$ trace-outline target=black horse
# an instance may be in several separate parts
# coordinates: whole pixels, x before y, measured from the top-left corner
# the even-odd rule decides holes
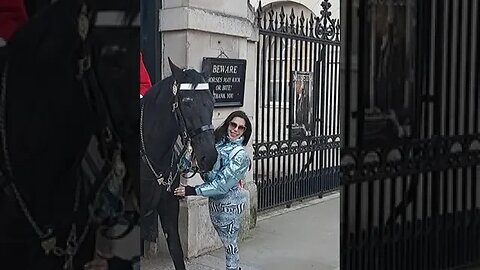
[[[139,196],[139,176],[138,153],[139,146],[138,73],[138,27],[130,26],[139,11],[139,0],[90,1],[86,0],[59,0],[54,3],[37,11],[27,24],[16,33],[2,51],[0,66],[1,77],[0,94],[0,251],[1,269],[83,269],[83,265],[92,259],[95,253],[95,230],[101,226],[110,226],[122,220],[128,220],[123,212],[123,197],[128,195]],[[122,11],[121,24],[125,26],[119,31],[108,26],[97,26],[102,12],[111,10]]]
[[[179,164],[179,160],[186,160],[191,154],[190,141],[200,171],[208,171],[212,169],[217,157],[214,140],[212,121],[214,102],[213,96],[209,90],[204,75],[192,69],[182,70],[170,62],[172,75],[156,84],[148,91],[141,101],[141,150],[142,154],[141,171],[141,177],[142,239],[154,242],[158,234],[157,219],[155,212],[159,215],[163,230],[165,234],[170,254],[177,270],[185,269],[183,254],[178,231],[179,198],[173,195],[173,190],[179,186],[179,171],[183,170]],[[176,143],[180,147],[175,147]]]

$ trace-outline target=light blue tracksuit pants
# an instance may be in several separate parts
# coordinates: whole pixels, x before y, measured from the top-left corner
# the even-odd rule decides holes
[[[246,196],[239,188],[235,187],[226,194],[221,196],[213,197],[209,198],[209,209],[211,221],[219,236],[225,248],[226,268],[228,270],[239,270],[239,252],[237,243],[240,227],[243,217],[243,212],[246,205]]]

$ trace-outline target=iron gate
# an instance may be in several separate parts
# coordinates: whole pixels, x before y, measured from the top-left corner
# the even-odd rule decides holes
[[[451,269],[480,262],[480,135],[479,50],[480,38],[478,26],[480,11],[480,1],[434,0],[389,0],[385,1],[345,0],[342,4],[342,15],[345,20],[342,31],[342,59],[347,70],[342,76],[342,133],[342,144],[341,231],[341,269],[409,269]]]
[[[339,182],[338,176],[340,155],[339,150],[338,82],[339,72],[339,21],[331,18],[329,1],[323,1],[321,16],[317,18],[310,14],[306,19],[303,11],[295,13],[294,9],[288,14],[284,11],[284,7],[262,9],[260,3],[257,16],[260,35],[257,49],[256,98],[256,105],[254,139],[254,177],[258,190],[258,209],[261,210],[285,204],[308,197],[320,196],[325,192],[337,189]]]

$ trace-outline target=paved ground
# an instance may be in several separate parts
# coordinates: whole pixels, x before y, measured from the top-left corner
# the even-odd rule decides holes
[[[335,270],[339,270],[339,243],[340,205],[339,194],[333,194],[325,198],[312,200],[292,207],[288,209],[283,209],[268,213],[260,217],[251,237],[240,243],[240,250],[242,266],[242,270]],[[221,270],[225,269],[223,248],[191,260],[187,262],[187,270]],[[171,260],[167,254],[161,254],[157,259],[143,260],[141,270],[174,270]]]

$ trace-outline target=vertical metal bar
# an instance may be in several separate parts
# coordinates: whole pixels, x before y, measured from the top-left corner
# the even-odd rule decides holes
[[[449,48],[450,44],[449,39],[449,5],[448,1],[443,1],[439,4],[438,15],[442,14],[442,18],[439,18],[439,22],[444,22],[441,24],[441,31],[437,31],[441,34],[437,36],[439,45],[441,42],[441,49],[439,49],[439,59],[441,59],[441,71],[439,80],[440,84],[436,88],[439,93],[437,93],[440,100],[437,101],[438,107],[438,114],[439,135],[443,137],[448,135],[447,124],[445,120],[448,112],[447,92],[448,81],[447,74],[449,54]],[[448,244],[449,229],[448,224],[448,182],[449,177],[448,170],[442,170],[442,184],[443,209],[442,226],[444,230],[442,249],[441,264],[446,268],[448,265],[448,256],[450,247]]]
[[[267,147],[267,151],[271,151],[271,134],[271,98],[273,89],[272,82],[272,40],[273,36],[269,34],[267,37],[267,41],[266,45],[267,53],[266,63],[268,63],[266,71],[266,89],[265,96],[266,96],[264,105],[265,107],[265,114],[264,118],[265,122],[264,129],[265,127],[265,135],[264,139]],[[275,185],[273,175],[271,168],[272,159],[272,157],[265,158],[265,162],[266,188],[266,193],[265,197],[267,206],[270,207],[272,206],[273,191]]]
[[[447,236],[446,242],[448,246],[447,257],[446,264],[447,262],[447,267],[453,266],[453,253],[455,252],[454,248],[453,237],[455,227],[453,223],[454,221],[453,217],[454,213],[454,203],[452,193],[452,186],[454,185],[453,176],[453,170],[448,168],[446,176],[446,189],[445,194],[446,192],[447,210],[447,215],[446,220],[448,231],[449,232]]]
[[[331,138],[334,134],[332,130],[333,124],[333,89],[332,84],[333,80],[332,59],[332,44],[326,44],[326,55],[325,60],[327,67],[326,71],[327,81],[326,89],[327,97],[327,110],[326,114],[327,122],[327,133]],[[333,149],[329,148],[327,152],[328,153],[327,162],[327,166],[329,174],[328,173],[329,183],[329,189],[331,190],[334,188],[333,183],[333,176],[331,173],[333,157]]]
[[[429,210],[431,206],[431,188],[431,181],[430,174],[423,172],[422,175],[422,193],[423,199],[422,220],[423,248],[424,258],[423,265],[424,269],[430,269],[430,255],[429,257],[430,246],[429,244],[430,226],[431,217],[429,217]]]
[[[328,133],[326,128],[328,119],[327,111],[328,105],[326,97],[327,91],[328,91],[326,86],[327,84],[326,80],[327,76],[327,42],[322,42],[320,53],[321,61],[320,69],[321,73],[321,85],[320,89],[321,105],[321,118],[322,120],[320,133],[326,138],[323,143],[326,147],[328,143]],[[330,190],[330,184],[328,180],[328,172],[327,174],[328,167],[327,163],[328,157],[328,149],[324,147],[321,153],[321,160],[320,160],[322,168],[325,170],[324,176],[325,176],[322,180],[322,184],[325,190]]]
[[[336,98],[335,107],[335,134],[340,138],[341,127],[340,116],[340,103],[341,105],[340,99],[342,98],[340,94],[340,75],[339,77],[340,71],[340,46],[337,44],[335,47],[335,82],[334,80]],[[336,169],[335,170],[336,184],[339,185],[340,183],[340,179],[338,171],[340,164],[340,147],[337,147],[335,151],[336,151],[335,165]],[[346,110],[346,108],[342,108],[342,110]]]
[[[478,33],[478,18],[480,9],[478,0],[475,0],[471,9],[472,17],[471,45],[471,59],[474,59],[471,62],[471,103],[472,103],[470,116],[472,119],[472,128],[470,134],[480,133],[479,126],[480,120],[478,116],[480,113],[480,95],[478,90],[479,84],[478,84],[480,77],[478,72],[479,58],[478,50],[479,50],[478,44],[480,44],[480,36]],[[472,178],[471,187],[471,216],[470,221],[472,225],[470,230],[471,234],[470,237],[471,257],[474,261],[480,254],[479,244],[480,240],[479,234],[480,228],[473,225],[478,221],[477,196],[477,189],[478,177],[477,172],[478,166],[471,166],[471,180]]]
[[[365,109],[364,92],[367,88],[365,87],[368,83],[365,82],[364,76],[361,75],[364,73],[359,73],[357,80],[357,100],[358,104],[357,108],[357,128],[356,141],[355,145],[361,147],[365,144],[363,142],[364,138],[364,113]],[[366,46],[366,35],[359,34],[358,43],[358,70],[368,70],[368,56],[365,56],[363,52],[367,51],[368,46]],[[358,15],[359,25],[359,33],[365,33],[366,27],[367,17],[366,19],[367,11],[367,0],[359,0],[360,2]]]
[[[444,50],[443,43],[442,41],[444,38],[442,29],[444,29],[441,24],[444,20],[442,12],[442,5],[440,4],[437,5],[437,0],[434,0],[432,7],[432,44],[431,48],[432,54],[432,65],[434,72],[431,73],[432,82],[431,84],[433,88],[435,101],[434,102],[434,113],[433,134],[437,135],[441,135],[441,125],[442,103],[441,101],[442,97],[442,87],[441,89],[442,81],[442,57]]]
[[[460,52],[461,48],[458,43],[458,41],[461,37],[461,11],[462,1],[455,1],[454,4],[453,14],[454,20],[454,34],[452,37],[454,40],[454,49],[453,53],[454,63],[453,81],[452,96],[451,94],[454,114],[451,119],[454,129],[451,133],[453,135],[461,135],[460,127],[458,119],[460,112],[460,106],[459,102],[461,89],[459,89],[460,85],[459,81],[460,79],[460,69],[461,59]],[[458,239],[459,239],[460,233],[459,229],[461,225],[461,217],[459,211],[459,193],[460,191],[459,184],[461,177],[461,169],[455,168],[454,171],[453,186],[452,190],[453,194],[454,210],[453,214],[454,218],[454,232],[453,237],[455,252],[452,254],[454,258],[453,259],[454,266],[459,265],[459,251],[460,247]]]
[[[329,112],[330,108],[329,95],[329,85],[330,73],[329,64],[330,60],[329,55],[329,44],[325,43],[323,47],[323,58],[322,77],[323,101],[324,105],[323,107],[324,123],[323,132],[327,138],[326,143],[328,146],[329,142],[328,138],[330,134],[329,129],[330,116]],[[326,172],[325,185],[327,190],[331,190],[331,177],[329,171],[330,149],[326,148],[323,152],[324,156],[323,161],[323,167],[325,168]]]
[[[428,106],[427,110],[430,116],[425,125],[429,127],[426,134],[427,138],[431,139],[433,134],[436,132],[435,111],[437,108],[435,101],[435,84],[434,77],[436,69],[435,68],[435,44],[436,26],[435,22],[436,18],[435,14],[436,8],[436,2],[432,0],[421,4],[427,4],[424,9],[424,16],[426,19],[426,27],[425,31],[427,35],[428,40],[423,48],[428,52],[428,59],[425,64],[427,71],[425,75],[425,79],[427,83],[426,90],[428,97]],[[440,244],[439,239],[440,235],[439,216],[439,205],[440,199],[439,197],[440,187],[438,183],[440,175],[437,171],[436,172],[428,173],[429,181],[428,181],[430,193],[430,224],[428,241],[431,251],[428,257],[429,258],[428,267],[432,269],[439,269],[439,260]],[[434,149],[428,150],[433,151]]]
[[[311,138],[313,138],[312,143],[316,141],[317,135],[315,131],[316,123],[316,107],[317,103],[315,98],[316,96],[315,91],[316,93],[315,75],[314,68],[315,62],[313,52],[313,48],[315,43],[313,41],[309,40],[307,44],[308,66],[309,71],[313,73],[313,79],[311,87],[312,87],[312,94],[310,97],[311,103],[313,107],[311,113],[310,126],[311,134]],[[314,167],[314,157],[316,153],[315,149],[313,147],[308,155],[308,162],[310,162],[307,169],[308,175],[308,190],[309,188],[308,194],[311,195],[315,194],[318,192],[316,188],[317,178],[317,168]],[[308,28],[307,30],[307,36],[309,35]],[[308,20],[307,23],[308,26]]]
[[[425,94],[425,120],[424,125],[425,129],[424,138],[431,138],[433,126],[432,97],[433,96],[431,83],[430,79],[431,67],[430,63],[431,63],[433,55],[429,45],[431,44],[431,30],[432,26],[431,15],[431,0],[426,1],[422,1],[420,5],[424,6],[422,8],[423,25],[422,30],[424,31],[420,32],[423,42],[421,50],[421,54],[425,55],[423,66],[423,70],[421,75],[423,80],[423,90]]]
[[[342,78],[344,82],[344,96],[341,98],[344,103],[344,113],[342,119],[342,135],[343,147],[349,147],[349,137],[350,133],[349,129],[350,125],[350,103],[349,99],[350,95],[351,79],[351,64],[352,42],[352,16],[353,2],[349,1],[343,1],[344,5],[341,5],[341,11],[345,16],[344,24],[342,26],[341,38],[343,41],[342,52],[342,59],[345,63],[345,76]],[[350,248],[349,235],[348,231],[350,222],[349,215],[349,189],[350,185],[346,181],[340,188],[340,207],[341,211],[340,216],[340,269],[345,270],[350,270],[350,264],[348,264],[349,258],[351,257],[349,252]],[[318,118],[322,119],[321,116]]]
[[[396,265],[396,258],[394,250],[395,250],[396,228],[396,219],[392,219],[393,222],[390,225],[390,227],[388,231],[388,236],[390,239],[389,243],[390,247],[390,264],[389,269],[395,269]],[[396,204],[396,179],[395,177],[391,177],[390,179],[389,177],[390,183],[390,204],[389,202],[390,209],[389,213],[392,218],[393,218],[395,206]]]
[[[469,15],[468,10],[470,1],[461,2],[459,10],[459,18],[460,31],[459,29],[461,47],[459,49],[458,57],[460,61],[459,67],[457,72],[459,72],[459,91],[457,91],[459,96],[458,104],[459,108],[458,109],[457,120],[459,124],[459,134],[461,135],[468,134],[468,115],[465,113],[468,113],[468,103],[466,99],[468,86],[468,71],[467,73],[469,63],[467,54],[468,50],[468,46],[469,24],[468,26]]]
[[[462,25],[462,42],[463,46],[462,51],[462,64],[461,79],[462,83],[461,90],[462,90],[460,103],[463,108],[459,117],[460,122],[461,120],[463,134],[468,134],[469,128],[469,121],[471,116],[468,115],[470,102],[468,100],[468,96],[470,88],[469,85],[469,78],[470,56],[466,55],[470,52],[470,45],[469,41],[470,31],[470,26],[469,21],[471,20],[469,11],[471,8],[471,1],[465,2],[461,11],[461,17],[463,18]],[[468,199],[468,168],[462,168],[462,190],[461,194],[462,204],[462,239],[461,243],[463,252],[461,254],[461,261],[463,265],[468,262],[468,227],[468,211],[467,207]],[[463,146],[468,149],[467,145]]]
[[[266,65],[268,64],[266,54],[266,36],[262,34],[262,40],[261,38],[262,46],[262,59],[263,57],[262,65],[261,98],[261,112],[262,110],[261,119],[261,138],[260,143],[264,144],[267,140],[265,137],[265,99],[266,101],[265,93],[267,90],[265,85],[269,82],[265,80],[266,76]],[[266,194],[268,186],[266,175],[265,166],[266,160],[262,158],[261,163],[261,175],[262,187],[261,191],[262,201],[262,206],[265,207],[266,205]],[[265,12],[263,16],[266,16]]]
[[[385,239],[385,203],[385,179],[379,179],[379,190],[378,194],[379,198],[378,200],[379,204],[378,211],[379,220],[378,229],[378,239],[379,247],[378,245],[379,257],[379,269],[387,269],[386,261],[385,260],[385,256],[386,252],[384,248],[386,246],[382,245],[387,241],[383,240]]]
[[[458,11],[458,7],[459,1],[453,1],[452,18],[452,33],[451,37],[452,41],[451,54],[451,63],[450,68],[451,66],[450,81],[450,100],[449,98],[450,104],[450,109],[451,107],[449,118],[449,124],[450,130],[449,135],[451,136],[456,135],[456,130],[457,132],[458,127],[455,120],[457,111],[455,106],[456,102],[456,95],[458,72],[457,74],[458,64],[458,60],[456,54],[458,50],[457,39],[458,41],[458,16],[457,18]]]
[[[366,250],[367,248],[367,253],[365,257],[365,269],[375,269],[373,264],[374,260],[375,248],[373,248],[374,240],[373,236],[374,220],[374,209],[375,211],[374,202],[374,185],[375,181],[369,181],[366,183],[367,187],[367,191],[365,195],[367,198],[367,208],[366,227],[367,225],[365,241],[364,245]]]
[[[434,26],[435,20],[434,11],[435,5],[434,0],[429,0],[427,1],[422,1],[422,4],[427,4],[424,10],[424,13],[426,28],[424,33],[426,42],[424,46],[426,57],[424,78],[425,76],[425,89],[428,97],[427,108],[428,116],[426,124],[428,130],[426,134],[426,138],[431,138],[434,133],[434,117],[435,119],[434,111],[435,107],[434,101],[434,97],[435,91],[434,86],[433,75],[435,70],[434,61],[435,52],[434,47],[434,42],[435,24]]]
[[[454,41],[452,37],[453,33],[453,21],[452,17],[453,5],[453,1],[445,1],[445,16],[446,18],[444,27],[446,31],[445,40],[446,44],[445,45],[446,56],[444,62],[444,74],[445,76],[443,92],[445,112],[443,116],[444,128],[444,136],[450,136],[451,134],[450,115],[452,110],[450,101],[451,83],[452,80],[450,74],[451,74],[452,58],[452,49]],[[453,203],[451,195],[451,188],[453,181],[452,177],[454,173],[450,170],[447,170],[445,180],[445,192],[447,203],[447,214],[445,218],[446,225],[450,233],[447,236],[446,243],[447,241],[447,249],[446,264],[449,268],[452,264],[452,255],[454,251],[454,246],[451,240],[453,233],[453,209],[451,214],[449,213],[450,207]]]
[[[284,37],[279,37],[278,54],[278,75],[276,75],[278,79],[278,87],[279,91],[278,96],[278,101],[275,101],[276,106],[278,106],[278,123],[277,138],[279,150],[282,146],[281,139],[282,141],[282,133],[284,134],[286,132],[284,123],[282,123],[282,108],[281,104],[282,100],[282,94],[286,90],[282,82],[283,67],[282,63],[284,59],[283,50],[283,45]],[[278,157],[277,160],[278,175],[277,176],[279,182],[280,188],[280,200],[282,203],[285,202],[285,194],[286,190],[285,181],[284,166],[281,164],[284,163],[284,156],[282,153],[282,156]]]
[[[355,215],[355,240],[354,244],[355,248],[355,254],[356,260],[354,261],[355,265],[360,266],[361,264],[361,247],[361,234],[361,226],[362,202],[361,197],[362,199],[362,187],[361,189],[362,181],[361,183],[360,181],[355,183],[355,202],[356,202],[354,207]]]
[[[413,196],[412,202],[412,206],[411,217],[412,217],[411,224],[412,248],[410,254],[413,259],[411,263],[412,269],[419,269],[419,259],[420,255],[418,250],[420,242],[419,239],[419,235],[418,231],[419,229],[417,225],[418,221],[418,198],[419,176],[416,174],[412,174],[409,178],[410,187],[416,191],[410,196]],[[416,183],[415,187],[412,186]]]
[[[411,236],[407,234],[408,222],[407,218],[407,214],[408,210],[411,207],[405,207],[405,211],[401,214],[401,232],[400,239],[402,239],[401,244],[401,255],[399,259],[401,266],[399,269],[405,270],[409,269],[407,261],[412,259],[413,258],[407,256],[408,252],[408,244]],[[403,176],[401,177],[400,178],[401,184],[400,201],[405,201],[406,199],[406,190],[408,177],[407,176]]]
[[[334,49],[332,44],[329,44],[328,47],[329,48],[328,53],[328,62],[327,62],[329,69],[329,80],[328,84],[329,84],[330,100],[329,111],[330,133],[332,140],[333,144],[333,135],[335,135],[334,128],[334,120],[335,122],[334,113],[334,100],[335,96],[334,81],[335,77],[334,76]],[[334,178],[332,172],[334,161],[334,149],[330,147],[329,151],[330,155],[329,160],[329,174],[331,181],[331,191],[336,187],[334,182]]]
[[[285,52],[284,71],[283,75],[284,89],[283,117],[284,127],[285,125],[285,131],[283,135],[283,141],[287,141],[289,136],[290,132],[289,128],[291,124],[290,116],[289,111],[292,105],[290,94],[291,89],[289,86],[289,75],[291,71],[288,67],[289,60],[288,60],[291,56],[289,58],[289,53],[291,50],[291,43],[289,38],[285,38]],[[288,155],[285,155],[283,159],[283,167],[284,175],[286,183],[286,200],[287,202],[291,200],[291,192],[290,161],[290,147],[291,143],[289,140],[287,151]],[[288,49],[290,45],[290,50]],[[288,167],[286,166],[288,162]]]
[[[259,111],[261,107],[260,94],[261,93],[260,84],[261,79],[260,76],[260,67],[264,63],[260,61],[261,51],[261,39],[260,37],[257,43],[256,78],[256,83],[255,114],[255,143],[257,148],[261,142],[259,135],[260,112]],[[257,186],[257,200],[259,205],[259,209],[261,209],[261,185],[259,181],[259,169],[260,163],[258,158],[255,158],[254,175],[254,180]]]
[[[293,159],[292,178],[292,184],[293,182],[292,189],[292,194],[293,198],[291,199],[296,199],[298,196],[298,166],[299,162],[298,153],[296,153],[292,155]],[[295,49],[293,54],[292,52],[292,71],[297,71],[298,69],[298,40],[293,40],[292,38],[292,44],[295,44]],[[295,103],[296,101],[295,86],[292,84],[293,91],[291,92],[292,94],[292,100],[294,104],[294,108],[296,109],[296,105]],[[298,144],[298,140],[296,140],[297,148],[298,149],[299,148]]]
[[[447,55],[445,67],[446,71],[445,76],[446,74],[445,91],[445,107],[446,107],[444,119],[445,123],[445,134],[448,136],[454,135],[451,133],[450,116],[452,110],[451,107],[451,101],[450,103],[451,97],[452,88],[451,81],[452,83],[452,78],[451,74],[453,73],[451,69],[452,65],[452,53],[453,43],[454,38],[452,38],[453,33],[452,24],[453,26],[452,13],[452,2],[447,1],[448,5],[446,10],[447,14],[448,21],[447,19],[447,37],[449,37],[447,40],[447,48],[446,46]]]
[[[289,39],[290,47],[289,69],[288,68],[289,84],[289,107],[288,120],[288,124],[290,128],[290,136],[291,134],[291,127],[294,120],[293,115],[292,116],[295,100],[295,95],[293,91],[292,72],[294,67],[293,66],[294,51],[293,50],[294,44],[293,39]],[[290,154],[288,158],[288,166],[289,186],[289,190],[290,200],[293,200],[295,196],[294,197],[295,187],[295,183],[294,170],[291,168],[295,166],[295,159],[294,154]],[[289,152],[292,153],[292,141],[289,141]]]
[[[274,131],[275,130],[276,116],[276,98],[278,89],[277,86],[277,52],[278,44],[277,46],[278,38],[275,34],[273,37],[273,44],[270,44],[270,49],[273,50],[273,58],[272,77],[272,95],[270,103],[271,103],[272,118],[268,120],[271,125],[272,134],[269,140],[271,142],[275,142],[278,140],[276,135]],[[272,195],[273,205],[277,205],[279,201],[280,182],[280,178],[277,177],[278,173],[278,169],[275,165],[275,161],[279,158],[275,157],[270,157],[272,167],[271,168],[273,185],[272,190]],[[278,22],[275,20],[275,24]]]
[[[315,91],[316,89],[315,98],[315,111],[314,115],[315,119],[315,135],[317,139],[318,144],[315,152],[314,161],[314,165],[317,170],[316,188],[320,193],[321,197],[323,193],[322,184],[324,172],[324,168],[321,166],[320,161],[322,138],[323,135],[320,132],[321,121],[320,112],[321,103],[320,100],[321,91],[320,80],[320,70],[319,57],[320,53],[319,47],[321,43],[317,42],[314,45],[314,57],[312,61],[314,65],[315,74],[314,72],[315,80]]]
[[[319,89],[318,97],[319,103],[318,118],[320,119],[318,132],[322,137],[321,141],[322,147],[318,154],[318,161],[319,165],[322,169],[322,175],[321,184],[322,192],[325,192],[327,190],[326,181],[326,167],[324,163],[325,157],[324,159],[325,152],[324,147],[326,143],[325,136],[325,129],[324,127],[326,119],[325,113],[325,100],[324,96],[325,90],[325,72],[324,68],[325,64],[325,45],[323,41],[318,44],[318,66],[319,80],[318,84],[319,86],[318,91]]]
[[[305,154],[303,150],[302,141],[304,139],[300,139],[299,142],[299,150],[302,152],[297,155],[298,160],[297,181],[298,185],[297,186],[297,199],[299,198],[303,198],[304,194],[304,190],[305,176],[304,172],[302,172],[303,165],[305,164],[304,160],[305,160],[304,156]],[[301,71],[305,71],[304,66],[303,68],[304,59],[303,52],[304,48],[303,44],[304,46],[303,40],[297,39],[297,48],[296,46],[297,53],[296,62],[297,66],[297,70]],[[298,26],[299,30],[300,29],[300,25],[296,25]],[[304,113],[303,110],[302,113]],[[298,20],[297,23],[298,24]]]
[[[469,60],[470,66],[469,79],[469,92],[470,94],[468,99],[469,101],[469,109],[467,114],[469,117],[469,123],[468,134],[472,134],[479,131],[475,128],[476,126],[477,117],[474,116],[479,115],[475,108],[475,96],[478,92],[475,86],[475,78],[479,77],[476,69],[478,60],[477,49],[478,25],[477,27],[478,19],[478,15],[476,11],[478,8],[478,1],[472,1],[470,8],[470,25],[469,23],[470,28],[469,35],[470,39],[469,46]]]
[[[334,129],[334,95],[335,97],[334,88],[334,76],[333,51],[333,47],[330,43],[327,48],[328,48],[328,55],[327,59],[329,80],[328,81],[329,103],[328,112],[329,110],[329,115],[328,119],[329,125],[329,134],[332,139],[335,134]],[[331,190],[335,189],[334,179],[332,173],[333,164],[334,160],[334,149],[329,147],[329,152],[328,169],[330,173],[329,175],[330,179]],[[333,138],[332,141],[333,144]]]
[[[478,166],[472,166],[471,170],[472,178],[472,186],[471,184],[472,195],[471,200],[472,210],[471,225],[472,223],[471,233],[472,233],[471,237],[472,259],[476,260],[480,254],[480,250],[479,245],[480,240],[479,233],[480,229],[478,225],[478,213],[477,203],[478,197],[477,188],[479,176],[477,174],[478,170]],[[475,228],[474,224],[477,224]]]
[[[480,50],[479,46],[480,42],[480,35],[478,32],[478,17],[480,14],[480,6],[478,2],[478,0],[474,1],[475,7],[475,15],[473,16],[475,19],[474,23],[473,23],[475,31],[472,31],[475,33],[476,39],[474,39],[476,43],[473,47],[475,48],[475,58],[472,58],[476,60],[475,66],[475,70],[474,74],[476,74],[476,80],[475,85],[477,86],[473,89],[476,89],[475,93],[474,104],[474,109],[474,115],[480,115],[480,94],[478,90],[480,86],[480,82],[479,67],[479,62],[480,64],[479,58]],[[480,133],[480,117],[477,117],[475,122],[474,129],[476,133]]]
[[[405,256],[409,259],[405,261],[405,270],[414,269],[415,262],[414,249],[416,236],[414,233],[414,223],[416,219],[414,215],[414,207],[416,207],[415,202],[415,197],[409,207],[409,210],[406,215],[406,224],[405,233],[407,237],[406,250]],[[412,179],[411,175],[405,176],[404,189],[406,193],[407,191],[407,187],[412,184]],[[409,194],[405,193],[405,199]]]

